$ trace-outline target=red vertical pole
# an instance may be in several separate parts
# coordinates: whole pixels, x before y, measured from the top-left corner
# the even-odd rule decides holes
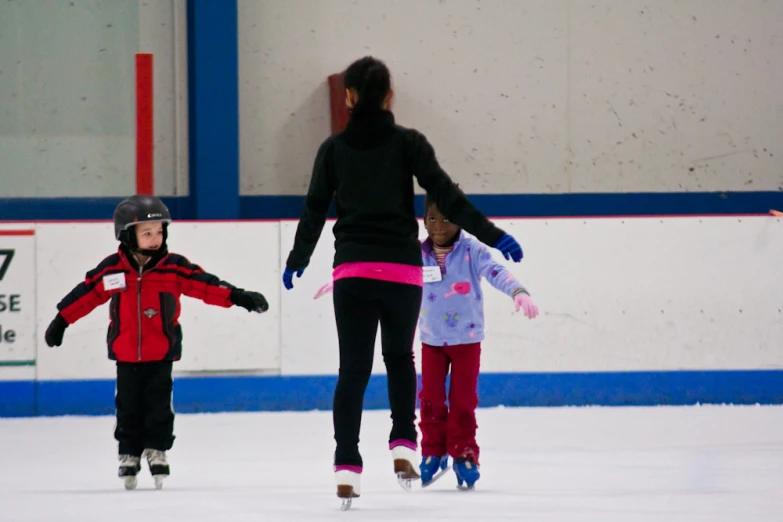
[[[153,55],[148,53],[137,53],[135,57],[136,73],[136,193],[150,195],[154,194],[154,143],[153,80]]]
[[[332,135],[341,132],[347,124],[349,117],[345,103],[346,96],[344,87],[343,76],[342,72],[328,76],[328,80],[330,95],[331,123],[331,127]]]

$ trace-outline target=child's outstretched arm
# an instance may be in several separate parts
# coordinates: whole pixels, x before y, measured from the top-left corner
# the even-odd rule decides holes
[[[484,245],[477,241],[471,239],[469,243],[472,266],[479,276],[487,280],[492,286],[510,297],[514,300],[516,311],[523,309],[526,316],[532,319],[538,315],[538,310],[526,288],[501,264],[494,260],[491,254]]]
[[[212,274],[207,273],[198,265],[191,263],[186,257],[176,254],[170,254],[164,266],[158,268],[173,270],[177,276],[177,283],[180,291],[183,295],[200,300],[207,304],[228,308],[235,305],[245,308],[250,312],[262,313],[268,310],[268,303],[264,296],[258,292],[248,291],[236,287]]]
[[[102,261],[97,267],[86,274],[84,281],[80,283],[63,298],[57,305],[58,313],[45,332],[45,339],[48,347],[61,346],[65,329],[110,299],[112,291],[125,289],[125,272],[119,267],[120,259],[117,254],[113,254]]]

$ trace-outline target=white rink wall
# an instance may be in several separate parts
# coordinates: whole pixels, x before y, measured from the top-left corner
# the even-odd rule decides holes
[[[514,312],[509,299],[486,285],[487,338],[483,345],[483,372],[570,372],[783,369],[783,330],[781,260],[783,256],[783,224],[778,217],[752,217],[502,220],[497,223],[521,240],[526,256],[521,264],[508,263],[495,253],[531,291],[543,314],[533,322]],[[270,302],[270,312],[259,317],[237,308],[222,309],[183,297],[184,356],[176,367],[179,372],[200,375],[235,373],[293,376],[337,374],[337,340],[330,298],[311,299],[318,287],[330,279],[333,248],[329,221],[310,265],[292,291],[285,291],[280,282],[281,268],[294,239],[296,221],[278,222],[179,222],[171,226],[170,248],[237,286],[262,291]],[[0,295],[19,294],[20,312],[0,311],[2,329],[15,331],[15,342],[0,342],[0,361],[34,361],[34,366],[0,366],[0,379],[76,380],[113,378],[113,366],[106,358],[105,334],[108,317],[107,304],[67,329],[63,347],[49,349],[42,337],[59,301],[92,268],[116,249],[111,223],[32,223],[0,226],[0,231],[28,230],[32,235],[0,235],[0,250],[16,249],[16,254],[0,284]],[[382,360],[377,356],[374,373],[383,373]]]

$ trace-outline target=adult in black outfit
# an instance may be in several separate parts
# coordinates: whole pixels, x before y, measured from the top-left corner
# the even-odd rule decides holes
[[[420,132],[398,126],[389,109],[393,94],[389,70],[383,62],[367,56],[351,64],[343,75],[350,118],[345,130],[325,140],[318,150],[307,196],[283,277],[285,288],[292,289],[294,273],[300,277],[308,265],[321,233],[332,201],[336,204],[334,276],[334,308],[340,347],[340,369],[332,407],[336,446],[334,464],[339,497],[349,500],[360,495],[360,479],[363,463],[358,447],[364,394],[371,373],[377,328],[381,324],[382,350],[387,373],[392,426],[389,440],[396,474],[404,480],[417,479],[415,411],[417,382],[413,357],[413,343],[422,296],[423,276],[418,224],[414,206],[414,178],[449,220],[517,263],[523,258],[519,244],[477,210],[439,165],[432,146]]]

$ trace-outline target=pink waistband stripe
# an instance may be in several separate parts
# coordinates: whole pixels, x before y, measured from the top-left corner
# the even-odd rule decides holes
[[[407,284],[418,286],[423,286],[423,274],[422,267],[418,266],[395,263],[379,262],[354,262],[341,264],[333,270],[333,277],[334,281],[346,278],[362,278],[373,279],[396,283]]]

